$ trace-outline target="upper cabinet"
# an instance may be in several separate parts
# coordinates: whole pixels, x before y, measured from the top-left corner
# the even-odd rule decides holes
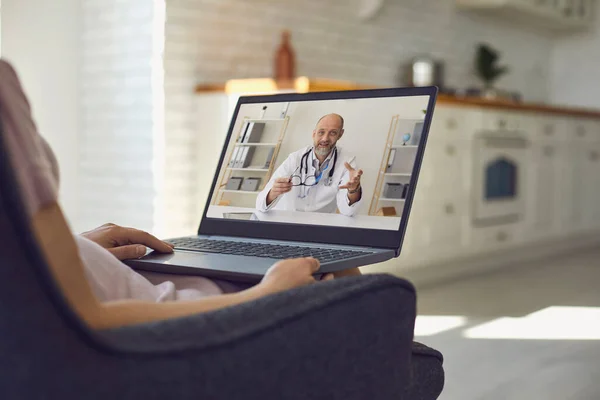
[[[591,27],[596,0],[457,0],[457,5],[463,9],[485,12],[492,17],[499,17],[523,24],[529,27],[535,27],[546,30],[561,32],[584,30]]]

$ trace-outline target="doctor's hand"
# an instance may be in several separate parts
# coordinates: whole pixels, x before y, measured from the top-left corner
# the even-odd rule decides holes
[[[164,253],[173,253],[173,245],[163,241],[146,232],[136,229],[123,227],[110,223],[108,223],[90,231],[83,233],[80,235],[96,243],[110,252],[119,260],[133,259],[141,257],[146,254],[146,247],[150,247],[154,250]]]
[[[319,270],[320,266],[319,261],[313,258],[298,258],[283,260],[278,262],[269,268],[259,285],[269,294],[275,293],[316,282],[313,274]],[[333,274],[326,274],[322,280],[328,280],[333,279]]]
[[[284,178],[278,178],[274,181],[273,185],[268,194],[266,201],[268,205],[274,201],[278,197],[283,194],[287,193],[291,191],[293,186],[292,185],[290,178]]]
[[[345,162],[345,166],[349,173],[349,179],[347,183],[343,185],[339,186],[339,189],[347,189],[352,192],[357,191],[360,187],[360,180],[363,173],[362,169],[355,169],[347,162]]]

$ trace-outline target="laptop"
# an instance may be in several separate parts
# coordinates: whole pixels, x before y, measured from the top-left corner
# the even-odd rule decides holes
[[[381,262],[399,256],[415,191],[438,91],[436,87],[419,87],[296,94],[283,94],[240,97],[232,117],[197,233],[193,236],[167,239],[176,246],[173,254],[162,254],[153,251],[141,258],[127,262],[131,267],[141,270],[201,276],[244,282],[258,282],[275,262],[285,259],[300,257],[315,257],[321,262],[318,275]]]

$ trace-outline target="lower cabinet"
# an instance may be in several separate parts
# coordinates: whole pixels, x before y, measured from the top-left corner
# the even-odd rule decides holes
[[[526,227],[524,235],[527,238],[534,240],[554,236],[558,220],[556,216],[557,201],[556,194],[559,188],[556,181],[556,177],[558,170],[558,147],[556,143],[548,142],[544,143],[532,143],[529,149],[529,154],[531,162],[526,166],[527,172],[528,189],[526,203],[526,210],[524,218]]]
[[[476,109],[466,110],[445,109],[441,106],[432,125],[423,163],[423,168],[412,209],[403,251],[408,259],[437,261],[457,256],[490,252],[547,240],[551,240],[600,229],[600,122],[549,115],[531,115],[524,113],[482,113]],[[529,141],[525,166],[525,210],[518,221],[481,226],[473,223],[473,179],[475,133],[483,130],[498,133],[500,128],[512,128],[526,136]]]
[[[575,198],[574,202],[580,217],[580,228],[584,230],[595,230],[600,228],[600,144],[591,144],[586,145],[580,145],[577,150],[580,167],[579,187],[580,195]]]
[[[470,232],[471,234],[470,247],[472,252],[476,253],[490,251],[496,251],[523,243],[523,224],[517,222],[517,223],[483,227],[473,227]]]

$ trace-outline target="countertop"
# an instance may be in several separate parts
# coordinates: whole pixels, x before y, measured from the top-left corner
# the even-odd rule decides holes
[[[340,91],[381,88],[382,87],[364,85],[352,82],[317,78],[299,77],[291,81],[277,81],[268,78],[258,79],[247,79],[231,80],[221,84],[200,84],[195,89],[196,93],[224,92],[229,93],[265,93],[279,91],[291,91],[301,93],[311,92]],[[436,103],[458,106],[500,109],[523,112],[564,115],[568,116],[600,119],[600,109],[593,109],[525,102],[518,102],[500,99],[492,100],[479,97],[468,97],[439,94]]]

